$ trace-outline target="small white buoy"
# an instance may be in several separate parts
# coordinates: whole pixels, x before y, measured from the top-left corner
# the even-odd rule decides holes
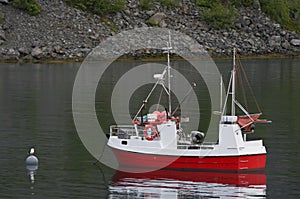
[[[29,155],[26,159],[26,166],[37,166],[38,164],[38,159],[34,154],[35,151],[33,147],[30,149]]]
[[[29,156],[27,157],[25,161],[26,165],[27,172],[31,183],[34,183],[35,181],[35,175],[38,168],[38,158],[34,155],[35,149],[32,147],[29,152]]]

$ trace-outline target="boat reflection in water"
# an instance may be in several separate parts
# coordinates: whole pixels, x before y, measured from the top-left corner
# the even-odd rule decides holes
[[[110,192],[110,198],[118,198],[122,195],[122,198],[185,198],[200,198],[205,197],[230,198],[234,197],[243,198],[266,198],[266,175],[263,173],[245,173],[201,172],[179,171],[165,169],[144,173],[129,173],[117,171],[113,177],[112,182],[109,188]]]

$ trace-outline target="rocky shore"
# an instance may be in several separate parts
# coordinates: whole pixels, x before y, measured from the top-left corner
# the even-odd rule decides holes
[[[239,8],[239,16],[234,24],[234,28],[223,30],[213,30],[200,20],[202,10],[188,0],[184,1],[179,6],[169,9],[158,4],[156,4],[152,10],[145,11],[140,9],[137,5],[137,1],[128,1],[125,11],[104,17],[99,16],[84,12],[69,6],[64,1],[58,0],[41,0],[37,2],[41,5],[41,13],[36,16],[31,16],[24,12],[13,7],[10,2],[6,3],[0,3],[0,11],[3,15],[3,22],[0,26],[0,60],[8,61],[12,60],[21,61],[46,60],[76,59],[81,60],[96,46],[107,37],[112,36],[124,30],[155,25],[160,27],[172,29],[186,34],[197,40],[212,56],[227,56],[231,53],[232,47],[237,47],[240,54],[254,56],[275,54],[289,56],[300,56],[300,36],[295,33],[284,29],[278,24],[268,18],[258,8]]]

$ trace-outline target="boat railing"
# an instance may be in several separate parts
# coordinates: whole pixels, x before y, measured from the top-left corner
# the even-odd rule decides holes
[[[178,149],[185,149],[192,150],[199,149],[206,150],[210,149],[208,150],[214,149],[214,147],[216,143],[210,142],[204,142],[206,143],[198,144],[184,144],[186,143],[182,144],[178,143],[177,148]]]
[[[130,139],[131,136],[143,136],[143,128],[139,127],[141,126],[133,125],[113,125],[111,126],[110,127],[110,136],[118,136],[118,138],[123,139]]]

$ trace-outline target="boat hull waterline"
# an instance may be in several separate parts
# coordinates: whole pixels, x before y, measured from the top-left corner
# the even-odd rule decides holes
[[[219,157],[209,156],[202,157],[196,156],[179,156],[177,157],[164,155],[152,154],[145,154],[127,151],[116,149],[112,149],[117,158],[118,161],[121,166],[143,168],[159,169],[164,168],[175,169],[198,170],[229,170],[233,171],[242,170],[260,170],[265,168],[266,160],[266,154],[254,154],[250,155],[230,156],[217,156]]]

